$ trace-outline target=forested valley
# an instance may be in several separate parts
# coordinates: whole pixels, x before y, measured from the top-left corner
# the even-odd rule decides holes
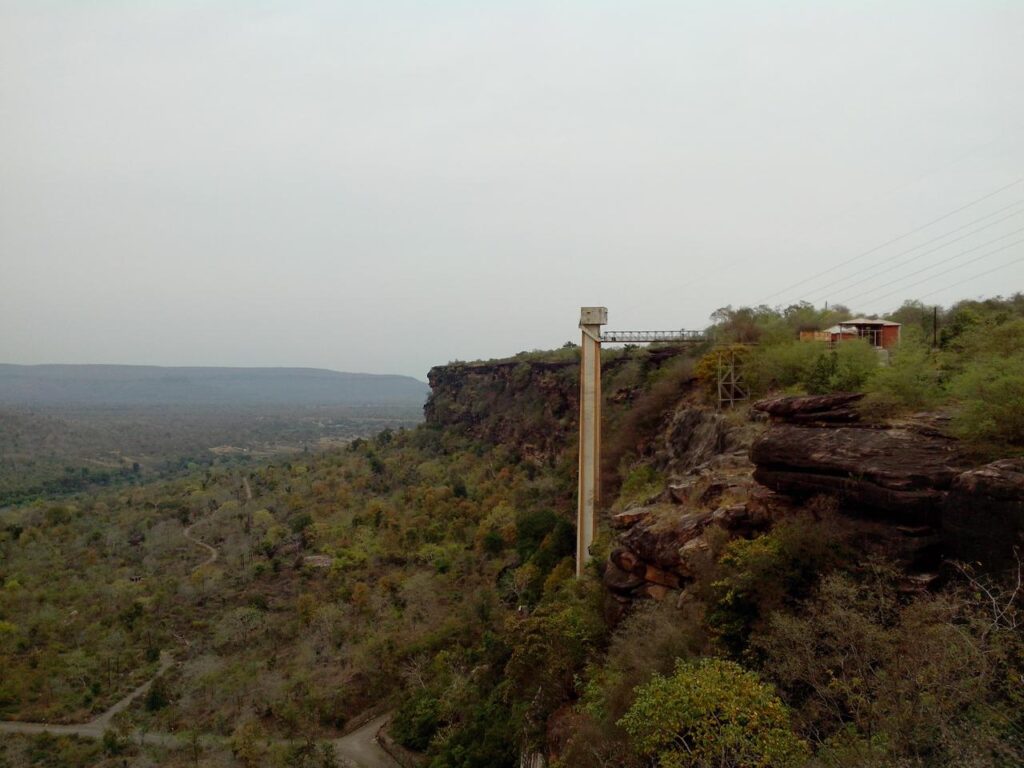
[[[903,323],[903,340],[885,365],[867,343],[801,343],[799,332],[827,328],[847,312],[802,306],[719,310],[704,345],[609,348],[602,355],[605,398],[602,523],[594,558],[584,579],[574,579],[578,350],[575,346],[480,363],[455,362],[432,369],[423,425],[395,424],[315,450],[182,462],[163,477],[128,477],[108,484],[50,486],[42,476],[6,499],[0,520],[0,720],[84,724],[149,679],[153,684],[106,724],[100,738],[0,733],[0,766],[332,766],[344,763],[335,741],[369,716],[391,713],[388,736],[397,759],[434,768],[550,766],[1015,766],[1024,761],[1024,644],[1018,553],[1022,498],[1006,491],[1024,472],[1024,296],[960,304],[941,313],[911,302],[889,317]],[[793,459],[772,453],[792,429],[811,429],[823,440],[884,440],[941,447],[943,462],[929,475],[896,469],[851,471],[835,489],[808,482]],[[1017,515],[1012,535],[990,535],[981,559],[950,549],[949,526],[970,508],[973,533],[988,523],[972,504],[997,476],[1001,509]],[[715,409],[715,365],[722,349],[742,358],[752,398],[732,409]],[[812,427],[782,423],[808,396],[831,398],[827,417],[810,409]],[[21,451],[45,451],[29,423],[16,428]],[[103,447],[132,454],[110,430]]]
[[[421,421],[426,385],[412,377],[346,373],[317,369],[273,368],[187,368],[103,365],[47,365],[27,366],[0,364],[0,505],[112,485],[168,478],[219,462],[240,463],[336,445],[386,429],[413,426]]]

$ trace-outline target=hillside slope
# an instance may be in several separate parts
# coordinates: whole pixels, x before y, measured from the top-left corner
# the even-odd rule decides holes
[[[113,724],[124,732],[194,733],[210,742],[203,764],[316,768],[330,764],[324,745],[365,715],[393,709],[392,736],[435,768],[512,768],[523,763],[593,768],[680,764],[744,766],[1019,766],[1024,750],[1020,687],[1024,642],[1019,590],[1003,592],[995,576],[946,569],[925,580],[918,568],[934,566],[936,526],[885,518],[840,498],[804,493],[823,473],[796,460],[805,441],[776,443],[792,431],[755,410],[715,411],[700,381],[701,362],[681,349],[605,350],[604,513],[593,564],[583,579],[573,578],[577,372],[574,351],[434,368],[425,424],[326,450],[246,466],[216,465],[161,483],[144,483],[22,505],[0,513],[0,717],[17,720],[88,721],[153,671],[162,651],[178,662],[153,684],[158,694],[138,702]],[[1008,484],[978,470],[949,492],[960,521],[972,526]],[[793,495],[770,489],[755,469],[783,471]],[[844,488],[857,490],[878,474],[851,465]],[[864,425],[865,447],[885,438],[884,424]],[[160,766],[189,766],[190,754],[158,755]],[[205,563],[194,542],[216,549],[220,556]],[[59,753],[53,764],[92,765]],[[699,759],[680,753],[680,739]]]

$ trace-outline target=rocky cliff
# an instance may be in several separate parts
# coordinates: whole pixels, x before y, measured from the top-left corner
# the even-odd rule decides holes
[[[753,423],[738,423],[703,407],[683,403],[665,422],[660,457],[670,477],[662,493],[612,516],[613,544],[602,576],[610,594],[609,618],[613,620],[635,599],[680,596],[706,563],[713,537],[753,537],[821,495],[835,500],[858,544],[901,565],[907,573],[907,589],[923,588],[936,579],[944,559],[967,560],[993,569],[1010,565],[1024,529],[1024,459],[1007,459],[978,467],[955,439],[943,433],[943,420],[933,414],[895,422],[863,423],[855,406],[860,394],[783,398],[755,403]]]
[[[481,363],[456,363],[432,368],[427,375],[431,391],[424,409],[427,424],[459,431],[489,443],[506,445],[527,458],[549,462],[565,449],[576,429],[578,404],[578,359],[573,357],[563,360],[504,361]]]
[[[523,356],[508,360],[467,363],[458,362],[432,368],[427,375],[431,391],[424,409],[426,424],[467,434],[487,443],[505,445],[528,461],[551,464],[568,454],[574,454],[577,437],[579,397],[578,386],[578,350],[569,348],[541,357]],[[631,410],[672,362],[684,357],[688,350],[682,347],[662,347],[607,350],[602,355],[603,388],[606,396],[605,422],[614,425],[616,420]],[[672,393],[673,403],[684,394],[679,390]]]
[[[855,409],[849,406],[861,396],[852,394],[808,398],[785,398],[757,403],[754,408],[770,417],[770,426],[752,445],[750,455],[756,467],[754,478],[762,485],[800,500],[824,493],[838,498],[849,515],[879,518],[897,525],[911,524],[930,528],[938,538],[940,557],[980,562],[987,567],[1000,568],[1010,562],[1024,526],[1024,459],[1008,459],[981,466],[944,429],[944,420],[933,413],[899,421],[862,423]]]
[[[750,440],[757,430],[755,425],[731,422],[725,415],[687,399],[678,404],[664,420],[653,459],[668,477],[662,493],[610,517],[614,542],[602,575],[610,596],[607,608],[608,619],[613,621],[637,598],[663,599],[680,594],[707,558],[710,546],[706,535],[712,530],[724,531],[727,536],[750,536],[770,525],[774,501],[758,491],[753,482],[753,467],[747,455]]]

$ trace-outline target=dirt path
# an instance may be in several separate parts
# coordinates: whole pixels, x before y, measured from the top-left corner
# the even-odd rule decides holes
[[[58,724],[9,721],[0,721],[0,733],[36,734],[46,732],[61,735],[70,735],[88,738],[101,738],[104,732],[109,728],[114,717],[126,709],[137,699],[148,691],[154,680],[169,669],[173,663],[173,657],[166,651],[161,653],[160,662],[156,674],[92,720],[82,724]]]
[[[91,721],[79,724],[58,724],[11,721],[0,721],[0,733],[31,735],[46,733],[99,740],[110,727],[115,716],[125,710],[137,699],[147,692],[155,680],[174,664],[173,656],[168,651],[163,651],[155,674]],[[390,717],[389,713],[375,718],[354,731],[331,742],[344,765],[359,768],[401,768],[379,744],[377,734]],[[131,743],[160,746],[173,749],[189,747],[189,739],[176,734],[161,732],[144,732],[136,730],[130,737]],[[220,551],[191,535],[194,523],[185,529],[184,538],[209,552],[209,557],[192,570],[217,562]],[[207,735],[199,739],[203,746],[212,746],[217,741]]]
[[[402,768],[378,743],[377,734],[390,718],[390,713],[375,718],[351,733],[332,741],[337,756],[345,767],[352,766],[356,768]],[[0,733],[31,735],[46,733],[92,739],[100,739],[108,728],[114,715],[126,708],[149,688],[152,679],[138,688],[101,715],[88,723],[71,725],[0,721]],[[181,749],[189,746],[190,742],[186,737],[171,733],[159,732],[144,732],[136,730],[129,738],[133,744],[159,746],[171,749]],[[200,740],[201,745],[207,747],[216,745],[217,740],[205,735]],[[162,659],[161,672],[165,671]]]
[[[184,538],[206,550],[209,554],[208,558],[193,569],[196,570],[201,567],[212,564],[217,561],[220,552],[212,546],[192,536],[191,532],[197,523],[194,522],[185,529],[183,533]]]
[[[173,655],[164,650],[160,656],[160,663],[155,674],[91,721],[78,724],[58,724],[11,721],[0,721],[0,733],[35,734],[47,732],[59,735],[69,735],[87,738],[102,738],[104,731],[110,728],[114,717],[128,708],[136,699],[145,694],[156,679],[167,671],[174,663]],[[214,563],[220,554],[217,549],[195,538],[191,534],[194,523],[185,529],[184,536],[187,540],[201,547],[209,553],[208,558],[192,570]],[[154,734],[145,734],[144,742],[161,744],[167,746],[176,746],[183,742],[172,734]],[[133,738],[138,744],[143,734],[134,734]]]

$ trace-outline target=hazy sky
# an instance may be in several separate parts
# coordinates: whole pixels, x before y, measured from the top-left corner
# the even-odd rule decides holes
[[[429,365],[554,346],[575,337],[580,304],[608,305],[613,329],[703,327],[719,305],[827,299],[878,312],[925,293],[929,303],[1024,290],[1024,184],[1024,139],[1024,2],[722,2],[525,2],[346,2],[0,1],[0,361],[236,365],[303,365],[424,376]],[[860,254],[1005,187],[988,198],[864,257]]]

